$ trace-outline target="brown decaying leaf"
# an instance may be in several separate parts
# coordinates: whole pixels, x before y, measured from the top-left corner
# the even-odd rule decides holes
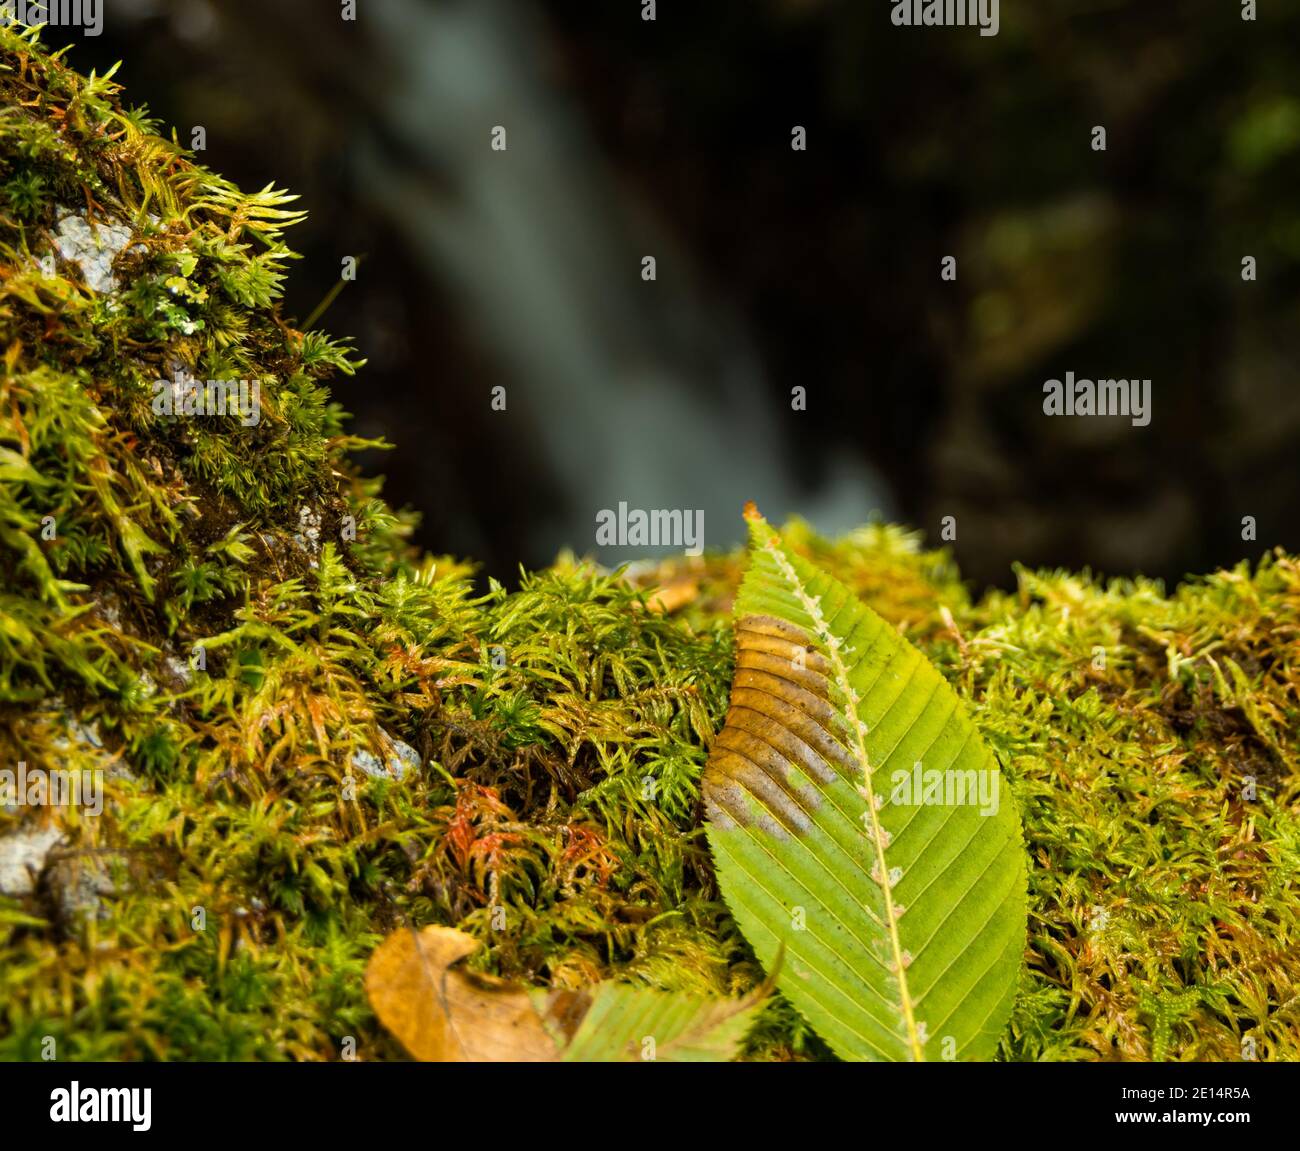
[[[699,582],[691,577],[672,581],[659,586],[647,598],[647,606],[651,611],[666,614],[671,614],[695,601],[699,595]]]
[[[575,1004],[573,992],[553,992],[545,999],[545,1021],[525,989],[495,979],[458,969],[454,965],[478,948],[473,937],[453,929],[429,925],[419,932],[404,930],[393,934],[376,949],[366,969],[365,982],[368,997],[381,1022],[417,1060],[432,1062],[557,1062],[561,1052],[546,1023],[561,1032],[570,1031],[572,1018],[585,1014],[585,1005]]]

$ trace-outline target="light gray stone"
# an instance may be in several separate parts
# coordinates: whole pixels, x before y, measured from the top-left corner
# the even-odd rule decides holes
[[[46,864],[47,855],[63,837],[62,829],[54,826],[30,825],[0,837],[0,895],[18,898],[31,895]]]

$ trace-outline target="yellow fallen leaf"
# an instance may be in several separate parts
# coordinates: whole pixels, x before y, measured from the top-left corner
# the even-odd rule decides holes
[[[416,1060],[434,1062],[646,1061],[719,1061],[735,1058],[771,986],[769,982],[742,999],[709,999],[607,981],[579,990],[529,990],[456,966],[480,945],[473,937],[454,929],[429,925],[421,931],[402,930],[387,938],[373,953],[365,974],[366,993],[379,1019]]]
[[[434,1062],[531,1062],[558,1061],[560,1052],[526,990],[493,978],[454,968],[455,964],[477,949],[479,943],[470,936],[452,928],[429,926],[419,932],[404,930],[394,933],[377,948],[366,967],[365,984],[368,997],[381,1022],[416,1060]]]

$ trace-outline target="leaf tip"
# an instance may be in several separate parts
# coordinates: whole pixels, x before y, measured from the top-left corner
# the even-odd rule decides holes
[[[759,523],[764,521],[764,518],[754,502],[751,500],[745,503],[743,510],[743,515],[746,521],[750,523]]]

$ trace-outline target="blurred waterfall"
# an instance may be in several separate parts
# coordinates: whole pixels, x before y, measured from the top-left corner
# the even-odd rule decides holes
[[[703,509],[707,547],[723,546],[741,538],[741,504],[752,497],[772,519],[799,511],[828,531],[851,528],[880,504],[880,483],[848,455],[827,470],[833,482],[820,494],[803,491],[780,422],[801,418],[790,407],[788,385],[782,394],[766,387],[752,347],[738,318],[699,281],[687,256],[613,178],[573,106],[547,81],[547,31],[532,6],[510,0],[435,3],[383,0],[368,13],[375,54],[391,65],[373,79],[374,113],[384,130],[359,142],[363,186],[417,248],[432,275],[448,278],[467,322],[509,375],[508,408],[498,419],[518,421],[541,443],[565,501],[536,526],[535,546],[593,549],[596,511],[616,507]],[[641,260],[648,254],[657,258],[657,281],[642,281]],[[506,129],[507,150],[493,151],[489,140],[496,125]]]

